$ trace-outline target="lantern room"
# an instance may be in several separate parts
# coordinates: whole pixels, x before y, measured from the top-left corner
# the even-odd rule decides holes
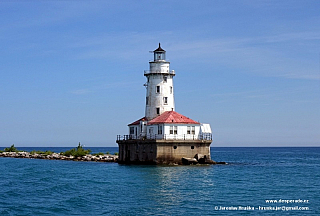
[[[165,61],[166,57],[166,51],[161,48],[160,44],[159,42],[159,46],[156,50],[152,51],[154,52],[154,61]]]

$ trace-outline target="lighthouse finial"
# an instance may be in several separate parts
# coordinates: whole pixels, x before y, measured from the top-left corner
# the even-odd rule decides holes
[[[156,50],[152,51],[155,52],[159,53],[159,52],[163,53],[166,51],[162,49],[161,46],[160,42],[159,41],[159,46]]]

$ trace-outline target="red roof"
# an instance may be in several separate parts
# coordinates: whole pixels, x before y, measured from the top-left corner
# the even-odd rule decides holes
[[[140,119],[128,125],[128,126],[135,125],[139,125],[140,123],[140,121],[147,121],[147,119],[148,118],[144,117]]]
[[[162,123],[171,124],[200,124],[200,123],[193,120],[174,111],[166,111],[166,112],[148,122],[148,125],[157,124],[164,124]]]

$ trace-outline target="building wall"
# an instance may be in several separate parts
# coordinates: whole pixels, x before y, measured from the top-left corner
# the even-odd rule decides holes
[[[199,154],[206,155],[206,157],[210,159],[210,143],[212,142],[207,143],[195,142],[186,142],[180,141],[182,142],[176,141],[178,142],[168,143],[162,143],[157,145],[157,162],[160,163],[168,163],[172,162],[177,163],[181,163],[181,159],[184,157],[187,158],[194,158],[196,154]]]
[[[174,97],[173,77],[174,75],[169,72],[169,62],[150,62],[150,71],[146,74],[147,80],[146,104],[145,115],[149,121],[152,119],[166,111],[170,111],[175,110]],[[156,108],[160,109],[158,115]],[[165,104],[165,97],[167,98],[167,102]],[[158,85],[160,88],[158,92],[157,89]]]
[[[149,164],[156,164],[156,154],[157,150],[156,145],[155,143],[151,143],[140,141],[134,140],[136,141],[127,141],[120,143],[118,141],[119,149],[119,157],[118,159],[119,163],[127,163],[134,164],[134,163],[138,164],[142,163]]]
[[[200,125],[196,124],[165,124],[164,127],[164,134],[166,135],[166,139],[197,139],[200,131]],[[170,126],[176,126],[177,128],[177,134],[170,134]],[[195,132],[194,134],[188,134],[188,130],[187,132],[188,127],[191,127],[194,126]]]
[[[117,142],[119,146],[119,163],[140,164],[165,164],[176,163],[181,164],[183,157],[189,158],[193,158],[197,154],[207,155],[205,156],[210,159],[210,147],[211,141],[206,141],[176,140],[166,141],[164,140],[118,140]]]
[[[198,139],[200,132],[200,124],[154,124],[152,125],[147,125],[146,132],[147,132],[146,137],[150,139],[152,138],[163,139],[163,138],[168,139]],[[138,128],[133,130],[138,131],[138,135],[139,135],[140,127],[138,126],[129,126],[129,134],[132,135],[130,132],[130,127],[136,127]],[[174,127],[172,128],[177,127],[177,134],[175,134],[175,130],[174,129],[173,134],[170,134],[171,126]],[[159,126],[163,127],[162,128],[162,132],[163,133],[159,134]],[[194,134],[192,128],[192,127],[194,127]],[[188,133],[188,126],[190,130]],[[133,136],[134,139],[137,136]],[[134,133],[133,135],[135,135],[135,131]]]
[[[139,137],[141,131],[140,130],[140,125],[131,125],[127,128],[129,128],[129,133],[128,133],[131,137],[135,139]]]
[[[169,73],[169,64],[171,63],[164,60],[158,60],[156,61],[149,62],[149,66],[150,72],[165,73]]]

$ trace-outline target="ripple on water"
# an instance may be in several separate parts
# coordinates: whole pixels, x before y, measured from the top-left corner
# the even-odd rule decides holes
[[[0,168],[1,172],[0,185],[2,192],[0,203],[0,215],[6,215],[162,215],[188,215],[196,213],[200,214],[219,215],[219,211],[214,210],[214,206],[257,205],[265,205],[265,199],[308,199],[312,201],[308,206],[314,210],[310,213],[315,215],[319,214],[320,162],[320,151],[316,149],[274,148],[223,148],[216,152],[212,152],[213,159],[217,155],[218,161],[228,161],[230,165],[204,166],[126,166],[113,163],[99,163],[64,161],[36,160],[5,158],[0,158]],[[228,211],[228,215],[236,215],[240,213]],[[253,215],[251,212],[241,212],[243,214]]]

